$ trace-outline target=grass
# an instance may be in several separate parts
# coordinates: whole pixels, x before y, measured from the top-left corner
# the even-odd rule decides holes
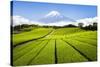
[[[52,64],[56,62],[54,62],[55,58],[55,54],[54,56],[55,48],[54,50],[55,45],[54,47],[55,43],[54,40],[50,40],[45,48],[41,51],[37,57],[32,60],[30,64],[32,65],[35,64]],[[45,61],[44,62],[44,60],[45,60]]]
[[[14,61],[25,54],[26,53],[27,53],[34,48],[38,46],[39,43],[40,45],[41,41],[40,42],[38,41],[32,41],[34,42],[29,42],[29,43],[22,45],[24,46],[19,46],[19,47],[14,49],[13,52],[13,57],[14,55],[13,59]]]
[[[50,28],[37,28],[39,29],[35,29],[28,32],[25,32],[17,34],[13,34],[13,45],[16,45],[18,46],[14,47],[13,48],[13,64],[14,66],[19,65],[30,65],[43,64],[47,64],[64,63],[79,62],[96,61],[97,59],[97,31],[87,31],[77,28],[60,28],[56,29]],[[28,40],[35,39],[36,39],[38,40],[34,40],[30,41]],[[20,44],[22,42],[24,42],[26,43],[24,43]],[[24,41],[28,41],[30,42],[26,42]],[[41,38],[39,39],[36,38]],[[16,44],[18,44],[20,45],[18,45]]]
[[[43,41],[42,43],[37,46],[36,47],[36,48],[29,49],[31,50],[27,52],[22,56],[16,60],[14,61],[14,65],[28,65],[28,64],[31,60],[32,58],[33,60],[34,56],[35,58],[38,53],[38,51],[39,53],[41,49],[45,46],[48,41]],[[26,51],[27,51],[27,50],[26,49]]]
[[[19,44],[19,43],[27,41],[33,39],[39,38],[46,35],[47,34],[53,29],[49,28],[50,29],[43,28],[39,28],[34,30],[33,30],[29,32],[26,32],[18,34],[14,34],[13,37],[13,45]]]
[[[57,40],[57,53],[58,63],[63,63],[76,62],[89,61],[87,59],[78,52],[72,47],[67,43],[61,40]]]
[[[76,40],[70,39],[66,39],[66,41],[76,48],[78,50],[81,52],[83,52],[81,53],[91,61],[93,60],[94,61],[98,60],[97,59],[97,48],[96,47],[84,42],[81,42]]]

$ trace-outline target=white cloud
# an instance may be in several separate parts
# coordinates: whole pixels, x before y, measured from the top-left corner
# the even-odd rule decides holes
[[[34,24],[43,25],[56,26],[62,26],[70,24],[73,24],[73,22],[67,22],[63,21],[52,23],[46,23],[34,21],[33,23],[33,21],[30,23]]]
[[[78,25],[78,23],[83,23],[85,27],[87,25],[88,25],[92,24],[91,25],[95,22],[99,23],[97,21],[98,18],[96,17],[92,17],[94,18],[86,18],[78,20],[76,21],[78,22],[74,24],[77,25]]]
[[[15,16],[12,16],[13,24],[13,26],[17,25],[26,24],[32,24],[45,25],[50,25],[61,26],[73,23],[74,22],[66,22],[64,21],[52,23],[46,23],[35,21],[30,21],[30,20],[25,18],[21,16],[17,16],[19,15]]]
[[[33,24],[44,25],[48,25],[53,26],[51,25],[57,26],[61,26],[70,24],[77,25],[79,24],[77,23],[84,23],[84,26],[91,24],[93,24],[93,22],[97,22],[97,17],[91,18],[86,18],[78,20],[75,21],[77,22],[66,22],[64,21],[52,23],[46,23],[34,21],[30,21],[30,20],[21,16],[12,16],[13,22],[13,26],[21,24]]]
[[[60,26],[68,25],[69,24],[73,24],[73,22],[69,22],[61,21],[60,22],[50,23],[48,25]]]
[[[30,24],[30,20],[27,19],[21,16],[12,16],[13,26],[23,24]]]

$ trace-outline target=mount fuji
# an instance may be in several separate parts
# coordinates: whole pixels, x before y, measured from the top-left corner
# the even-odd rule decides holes
[[[42,18],[38,20],[39,22],[48,23],[54,23],[63,21],[66,22],[76,22],[76,21],[70,18],[63,15],[59,12],[57,11],[52,11],[50,12]]]

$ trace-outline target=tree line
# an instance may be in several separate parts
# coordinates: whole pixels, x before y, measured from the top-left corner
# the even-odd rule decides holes
[[[84,23],[78,23],[78,26],[71,24],[66,25],[62,26],[50,26],[44,25],[42,26],[34,24],[28,25],[30,24],[25,24],[13,26],[11,26],[14,32],[15,31],[19,31],[26,30],[24,31],[32,30],[30,29],[34,27],[35,28],[41,28],[39,27],[48,28],[55,28],[53,29],[63,28],[74,27],[78,27],[85,30],[97,30],[97,22],[93,22],[95,23],[85,26],[84,27]]]
[[[92,23],[94,24],[90,24],[86,26],[82,26],[85,25],[83,23],[79,23],[78,26],[79,27],[82,29],[87,30],[93,30],[91,31],[97,30],[97,22]]]

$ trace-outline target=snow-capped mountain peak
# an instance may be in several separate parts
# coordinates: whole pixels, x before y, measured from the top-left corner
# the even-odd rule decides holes
[[[38,20],[39,22],[48,23],[53,23],[62,21],[71,22],[76,22],[74,20],[70,18],[65,16],[59,12],[57,11],[52,11],[47,14],[42,18]]]
[[[45,16],[45,17],[52,16],[60,16],[60,13],[57,11],[52,11]]]

